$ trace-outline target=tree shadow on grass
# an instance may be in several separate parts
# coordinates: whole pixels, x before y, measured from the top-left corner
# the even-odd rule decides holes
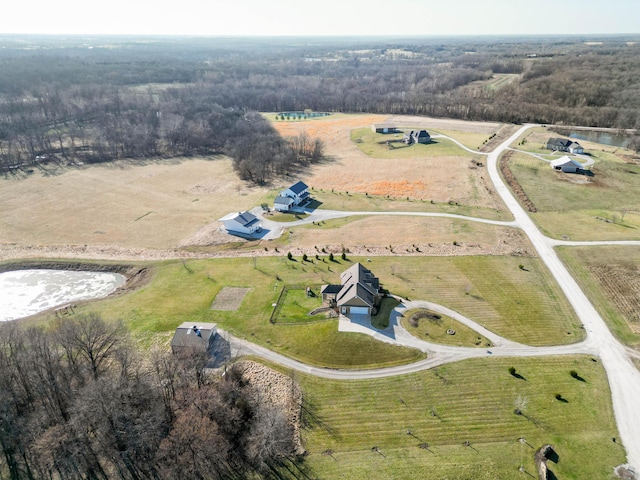
[[[304,396],[301,407],[302,413],[301,417],[302,421],[302,428],[313,429],[318,428],[324,430],[332,437],[340,441],[341,437],[337,432],[334,427],[327,423],[318,413],[318,407],[308,396]]]

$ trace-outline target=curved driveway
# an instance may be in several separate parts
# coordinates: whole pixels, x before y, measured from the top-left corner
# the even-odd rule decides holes
[[[429,358],[412,364],[388,368],[365,370],[337,370],[309,366],[241,339],[230,337],[231,342],[237,353],[255,354],[293,369],[326,378],[339,379],[365,379],[405,374],[435,367],[444,363],[492,355],[499,356],[531,356],[569,354],[587,354],[599,356],[607,374],[611,392],[614,412],[621,439],[626,448],[628,463],[640,467],[640,372],[632,363],[631,356],[638,358],[639,354],[622,345],[611,333],[603,320],[552,248],[559,245],[640,245],[639,241],[577,242],[550,239],[541,233],[502,180],[498,172],[498,158],[523,132],[536,125],[524,125],[487,156],[487,165],[490,177],[497,191],[515,218],[512,222],[495,221],[450,214],[415,212],[348,212],[316,210],[308,217],[300,221],[284,224],[263,219],[265,228],[277,233],[292,226],[355,215],[407,215],[456,218],[503,226],[519,227],[526,233],[538,254],[554,277],[576,312],[586,331],[586,340],[577,344],[554,347],[531,347],[506,340],[453,311],[428,302],[407,302],[404,308],[421,305],[450,316],[470,326],[491,340],[495,346],[489,349],[454,347],[433,344],[422,341],[412,336],[399,326],[397,320],[398,310],[392,315],[390,328],[381,332],[370,329],[370,334],[380,340],[413,347],[429,353]],[[469,149],[452,139],[456,143],[466,150],[476,154],[480,153]]]

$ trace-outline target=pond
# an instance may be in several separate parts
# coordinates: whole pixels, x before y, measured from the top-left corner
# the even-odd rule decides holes
[[[579,140],[584,140],[597,143],[624,148],[628,148],[632,140],[632,136],[615,133],[590,130],[564,130],[558,129],[557,132],[562,135]]]
[[[102,272],[32,269],[30,270],[19,270],[0,273],[0,321],[8,321],[30,316],[54,307],[68,304],[75,301],[100,298],[107,296],[125,283],[126,279],[122,274]]]

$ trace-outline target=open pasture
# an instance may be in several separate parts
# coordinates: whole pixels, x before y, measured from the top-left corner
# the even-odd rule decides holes
[[[169,248],[177,246],[182,240],[195,234],[199,229],[232,211],[246,209],[259,204],[266,192],[264,188],[252,187],[239,181],[232,169],[230,160],[224,157],[213,157],[206,159],[182,159],[160,160],[139,165],[119,163],[43,172],[37,171],[24,179],[0,179],[0,202],[3,206],[0,216],[0,243],[13,243],[42,246],[64,244],[82,245],[89,244],[111,245],[121,247]]]
[[[522,153],[511,155],[509,166],[516,179],[537,210],[532,217],[545,234],[557,238],[576,240],[629,240],[640,239],[640,164],[631,164],[610,160],[601,160],[591,167],[593,176],[556,172],[545,162]]]
[[[305,460],[312,472],[323,478],[398,479],[430,478],[468,480],[527,478],[517,470],[522,465],[529,476],[537,478],[533,457],[534,451],[546,443],[553,444],[559,456],[559,463],[549,463],[550,468],[559,479],[613,479],[613,468],[624,462],[624,448],[611,441],[617,434],[605,372],[599,362],[586,356],[521,359],[494,358],[459,362],[416,374],[385,379],[358,381],[328,381],[296,373],[295,378],[303,385],[306,410],[305,446],[310,454]],[[573,368],[587,381],[580,382],[568,375]],[[513,366],[521,378],[513,377],[507,370]],[[514,414],[517,402],[523,415]],[[556,400],[555,394],[560,394],[565,401]]]
[[[463,131],[489,136],[499,128],[499,124],[449,121],[416,117],[389,117],[366,115],[333,115],[319,119],[287,122],[277,121],[272,124],[284,136],[305,133],[311,137],[317,137],[325,141],[326,153],[332,160],[312,166],[302,179],[316,190],[358,193],[399,199],[432,200],[439,203],[452,201],[467,206],[504,210],[504,205],[492,190],[484,167],[477,167],[470,161],[476,158],[446,139],[437,139],[437,144],[419,145],[391,150],[384,144],[379,146],[378,141],[396,138],[396,134],[388,135],[376,134],[371,131],[371,124],[387,122],[403,125],[415,125],[428,130],[430,122],[441,127],[459,128]],[[361,150],[368,144],[377,152],[374,158]],[[355,143],[352,139],[352,132],[359,132],[364,136],[361,143]],[[400,159],[395,152],[403,152]]]

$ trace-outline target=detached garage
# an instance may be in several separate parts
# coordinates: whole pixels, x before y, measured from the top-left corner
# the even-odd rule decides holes
[[[561,171],[567,173],[576,173],[582,169],[582,164],[574,160],[567,156],[562,157],[557,159],[550,162],[551,167],[555,170]]]

